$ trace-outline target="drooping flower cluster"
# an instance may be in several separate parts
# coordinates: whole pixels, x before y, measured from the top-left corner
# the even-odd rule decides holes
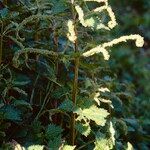
[[[108,16],[109,15],[111,20],[109,21],[107,25],[103,24],[100,19],[99,17],[100,23],[98,24],[97,25],[96,29],[104,29],[109,30],[113,28],[117,25],[116,19],[114,13],[111,8],[108,4],[108,1],[106,0],[85,0],[86,2],[90,1],[103,2],[104,2],[105,5],[97,8],[93,10],[92,11],[96,13],[97,12],[101,13],[101,12],[105,10],[108,12]],[[76,5],[75,8],[78,14],[80,23],[85,27],[93,27],[93,26],[88,24],[89,20],[93,19],[92,18],[88,19],[84,19],[84,15],[85,16],[82,8],[78,5]]]
[[[108,53],[108,48],[113,46],[114,45],[118,44],[122,42],[126,42],[129,40],[135,40],[135,43],[137,47],[142,47],[144,44],[144,38],[141,36],[137,34],[130,34],[132,35],[122,36],[113,40],[112,41],[101,44],[87,51],[82,54],[84,57],[88,57],[98,53],[102,53],[104,58],[104,60],[109,60],[110,56],[109,51]],[[92,1],[100,3],[104,3],[105,4],[91,11],[97,13],[100,13],[106,10],[107,11],[110,18],[110,22],[109,20],[106,26],[104,23],[103,24],[100,18],[99,19],[100,21],[98,25],[97,23],[96,29],[104,29],[108,30],[112,29],[117,25],[116,18],[112,9],[108,4],[108,0],[85,0],[83,1],[88,2]],[[90,27],[92,28],[94,26],[95,22],[94,18],[85,19],[85,15],[83,10],[80,6],[76,4],[75,9],[77,12],[80,23],[85,27]],[[75,33],[74,28],[73,22],[69,20],[68,23],[68,33],[67,35],[68,39],[74,43],[76,39],[77,38]],[[88,16],[87,13],[86,16]]]
[[[144,38],[141,36],[137,34],[134,35],[130,34],[132,35],[124,36],[123,36],[119,38],[113,40],[109,42],[107,42],[103,44],[101,44],[94,48],[88,51],[83,53],[83,56],[88,57],[93,55],[97,53],[100,53],[100,51],[103,55],[105,60],[109,60],[110,56],[108,50],[105,48],[112,47],[114,45],[118,44],[122,42],[127,42],[127,40],[135,40],[135,43],[137,47],[142,47],[144,44]]]
[[[74,24],[72,20],[69,20],[67,25],[68,27],[68,31],[67,36],[70,41],[74,43],[75,43],[75,42],[77,38],[75,31]]]

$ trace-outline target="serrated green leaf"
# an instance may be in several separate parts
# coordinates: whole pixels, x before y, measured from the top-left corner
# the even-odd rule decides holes
[[[30,146],[26,149],[29,150],[43,150],[44,148],[44,146],[40,145],[34,145]]]
[[[4,106],[4,107],[0,109],[0,113],[1,111],[4,115],[5,119],[11,120],[14,121],[21,121],[21,114],[20,110],[19,110],[12,106],[8,105],[9,106]]]
[[[54,137],[53,139],[49,139],[48,142],[48,147],[53,150],[58,150],[61,145],[61,136],[57,136],[59,137]]]
[[[86,78],[85,83],[85,88],[87,89],[89,87],[93,86],[93,85],[91,81],[89,78]]]
[[[19,93],[24,95],[27,96],[28,94],[23,90],[17,87],[13,87],[13,89]]]
[[[40,121],[34,121],[32,124],[33,132],[36,133],[40,133],[42,130],[42,125]]]
[[[6,18],[8,14],[8,8],[4,8],[0,10],[0,18]]]
[[[45,135],[45,136],[48,141],[48,144],[49,148],[54,149],[54,150],[59,148],[61,144],[61,134],[63,130],[62,129],[60,126],[56,126],[55,124],[52,124],[48,125],[48,126],[46,130]]]
[[[109,133],[110,131],[110,138],[112,142],[113,145],[115,145],[115,130],[113,126],[112,122],[110,122]]]
[[[62,128],[53,124],[49,124],[51,125],[47,125],[49,126],[47,127],[45,135],[47,139],[51,139],[59,136],[60,135],[61,135],[62,130],[63,132]]]
[[[68,8],[65,0],[61,0],[55,1],[54,0],[52,1],[53,3],[52,11],[55,15],[56,14],[62,13]]]
[[[53,90],[52,96],[53,98],[58,99],[65,95],[67,95],[69,93],[69,89],[65,87],[61,87],[57,88],[54,92]]]
[[[76,113],[79,115],[77,119],[77,120],[81,121],[82,119],[85,120],[87,119],[90,120],[94,121],[97,125],[104,126],[106,122],[106,118],[109,114],[107,111],[107,110],[100,108],[99,108],[94,105],[91,106],[91,107],[87,109],[83,109],[83,110],[80,108],[77,109],[73,112]]]
[[[65,100],[65,101],[61,103],[61,105],[57,108],[64,110],[65,111],[72,112],[74,107],[73,102],[69,100]]]
[[[96,137],[95,143],[94,141],[95,146],[94,150],[110,150],[109,146],[108,145],[108,141],[105,137],[105,135],[100,132],[97,132]]]
[[[63,150],[74,150],[76,146],[64,145],[62,149]]]
[[[131,143],[129,142],[128,141],[126,150],[134,150],[134,149]]]
[[[12,84],[16,86],[24,86],[30,83],[30,81],[13,81],[13,83]]]
[[[15,100],[14,103],[15,106],[23,106],[32,110],[32,106],[30,105],[31,104],[23,100]]]
[[[87,137],[90,133],[91,132],[91,128],[89,124],[88,123],[82,124],[84,123],[76,123],[76,126],[75,127],[78,132]]]

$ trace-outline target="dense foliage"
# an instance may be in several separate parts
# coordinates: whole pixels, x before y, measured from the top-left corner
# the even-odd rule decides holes
[[[78,149],[100,150],[109,149],[126,150],[139,149],[148,150],[150,137],[149,135],[150,115],[148,111],[150,108],[149,100],[150,94],[150,81],[149,51],[150,31],[148,30],[150,25],[149,13],[150,2],[146,0],[129,0],[123,1],[109,0],[109,4],[101,13],[91,10],[105,6],[106,0],[67,0],[0,0],[0,85],[0,149],[5,150],[9,150],[13,149],[18,150],[24,149],[31,150],[40,150],[44,149],[55,150],[69,150]],[[102,43],[106,45],[112,41],[124,35],[128,35],[137,33],[131,37],[123,37],[137,41],[114,45],[110,48],[105,47]],[[144,47],[140,48],[135,47],[135,42],[138,47],[142,46],[136,38],[142,38],[136,34],[144,36]],[[96,51],[91,54],[85,52],[98,46],[100,50]],[[112,10],[115,12],[116,18],[114,18]],[[127,42],[126,38],[121,41]],[[82,10],[84,14],[82,18]]]

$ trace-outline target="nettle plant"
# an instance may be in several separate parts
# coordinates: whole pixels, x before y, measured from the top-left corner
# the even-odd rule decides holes
[[[19,87],[10,86],[2,91],[2,99],[0,107],[2,109],[3,121],[8,120],[14,120],[21,134],[15,133],[4,142],[11,139],[15,139],[10,143],[17,149],[27,147],[27,149],[57,149],[69,150],[74,149],[92,149],[96,150],[113,149],[116,145],[118,137],[115,132],[118,122],[121,122],[124,132],[127,130],[124,122],[118,121],[114,116],[114,107],[111,98],[117,98],[117,94],[111,93],[112,81],[107,75],[109,69],[105,67],[107,62],[110,58],[110,48],[117,44],[130,40],[134,40],[137,47],[142,47],[144,43],[144,38],[137,34],[126,35],[109,41],[106,37],[100,35],[100,30],[111,31],[117,24],[114,13],[109,5],[107,0],[61,0],[57,1],[53,0],[22,1],[18,5],[23,9],[18,15],[9,21],[2,21],[5,26],[1,31],[1,43],[4,38],[11,39],[14,43],[12,48],[15,52],[12,61],[10,65],[12,69],[11,80],[18,73],[28,76],[28,82],[19,82]],[[17,95],[10,94],[8,89],[13,89],[18,92]],[[6,104],[5,99],[11,95],[10,102]],[[3,46],[1,45],[1,61],[2,63]],[[126,140],[126,142],[129,149],[133,146]],[[15,116],[8,115],[8,112],[13,112]],[[3,75],[0,79],[4,80]],[[21,17],[25,17],[24,21]],[[12,122],[12,127],[15,125]]]

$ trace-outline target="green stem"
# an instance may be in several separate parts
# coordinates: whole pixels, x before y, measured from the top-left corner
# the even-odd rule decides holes
[[[45,106],[47,100],[50,94],[52,86],[51,86],[48,91],[43,101],[43,103],[40,109],[40,110],[35,118],[35,120],[38,120],[40,115],[42,112]],[[52,85],[53,85],[53,84],[52,83]]]
[[[2,55],[3,43],[3,36],[1,34],[0,41],[0,65],[2,62]]]
[[[74,107],[76,104],[77,95],[78,83],[78,78],[79,62],[79,57],[75,57],[74,62],[74,79],[73,83],[72,98],[72,102],[74,103]],[[70,143],[71,145],[75,145],[75,131],[76,133],[75,128],[75,119],[76,115],[72,112],[71,117],[70,132]],[[72,11],[74,23],[74,25],[76,21],[76,17],[74,9],[74,0],[72,0]],[[77,39],[74,44],[74,50],[76,54],[78,51],[78,46]],[[75,25],[75,31],[77,37],[77,32],[76,27]]]
[[[33,99],[35,92],[35,87],[39,78],[39,74],[38,74],[34,83],[33,88],[31,94],[30,100],[30,104],[33,105]]]
[[[3,47],[3,32],[4,28],[3,30],[4,27],[3,22],[4,21],[0,20],[1,27],[0,36],[0,65],[2,63],[2,59]]]
[[[78,84],[78,74],[79,62],[79,58],[76,58],[74,64],[75,62],[75,70],[74,75],[75,73],[73,84],[72,99],[72,100],[74,104],[75,107],[76,103],[77,94]],[[71,127],[70,125],[71,131],[71,136],[70,134],[71,138],[71,140],[70,138],[71,142],[71,145],[74,145],[75,141],[75,115],[73,112],[71,115]]]

